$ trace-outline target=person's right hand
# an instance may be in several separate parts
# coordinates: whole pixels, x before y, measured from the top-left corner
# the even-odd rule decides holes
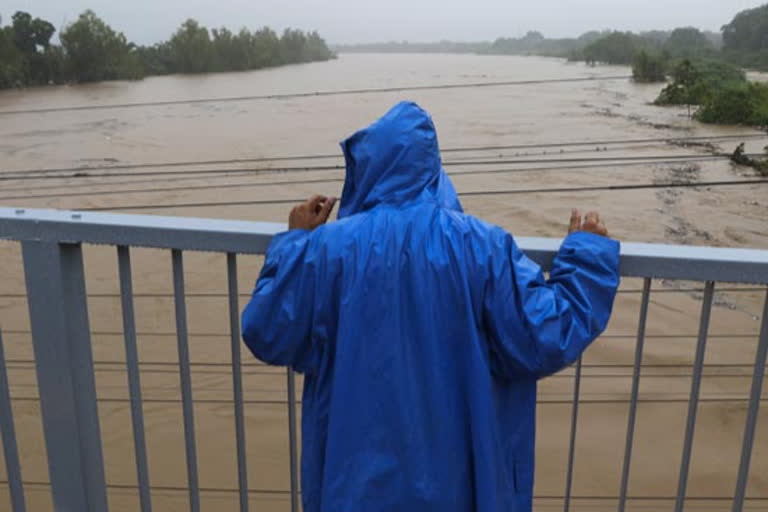
[[[594,211],[588,212],[585,217],[583,223],[581,213],[577,208],[572,211],[569,227],[569,234],[580,231],[587,232],[602,236],[608,236],[608,232],[604,222],[600,217],[599,213]]]
[[[289,218],[289,230],[298,229],[312,230],[326,223],[336,202],[336,198],[320,195],[316,195],[305,202],[294,207],[290,213]]]

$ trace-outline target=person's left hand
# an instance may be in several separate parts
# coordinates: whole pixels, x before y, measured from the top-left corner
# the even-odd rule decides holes
[[[319,195],[315,195],[307,201],[296,206],[292,210],[289,216],[289,230],[298,229],[313,230],[319,226],[326,223],[336,202],[336,198]]]
[[[608,232],[604,221],[597,211],[591,211],[586,214],[583,224],[581,214],[578,209],[574,209],[572,212],[568,230],[569,234],[575,232],[582,231],[606,237],[609,237]]]

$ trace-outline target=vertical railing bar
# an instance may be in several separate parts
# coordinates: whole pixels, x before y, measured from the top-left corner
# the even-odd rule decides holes
[[[195,438],[194,415],[193,411],[192,392],[189,358],[188,337],[185,298],[184,276],[182,251],[178,249],[172,249],[172,258],[174,293],[180,377],[185,435],[185,443],[189,491],[190,507],[191,512],[200,512],[200,499]]]
[[[151,512],[151,503],[149,477],[146,448],[142,395],[141,390],[135,322],[132,282],[132,275],[129,246],[118,246],[117,249],[125,347],[132,422],[134,438],[134,447],[141,512]]]
[[[700,326],[694,364],[686,427],[675,507],[675,512],[682,512],[684,508],[691,453],[694,437],[698,403],[703,366],[714,292],[714,282],[707,281],[705,288],[700,319]]]
[[[618,512],[624,512],[625,508],[628,486],[631,462],[639,387],[648,310],[651,286],[651,278],[644,279],[638,326],[632,381],[631,395],[625,448],[618,506]]]
[[[578,415],[578,411],[580,391],[580,384],[582,372],[582,359],[579,358],[576,365],[574,388],[574,394],[572,410],[571,426],[569,450],[564,501],[564,511],[567,512],[570,510],[571,493],[572,488],[574,460]]]
[[[240,348],[240,328],[237,274],[237,254],[228,252],[227,259],[230,324],[231,344],[231,355],[234,401],[237,456],[240,508],[241,512],[248,512],[248,488],[246,454],[243,399]]]
[[[299,508],[298,483],[298,454],[296,424],[296,405],[295,382],[295,375],[292,368],[288,367],[287,372],[288,415],[289,427],[289,446],[290,470],[291,512],[298,512]]]
[[[32,339],[40,400],[40,409],[46,448],[54,510],[102,512],[108,510],[108,505],[95,381],[82,247],[78,244],[31,241],[23,241],[22,248]]]
[[[5,361],[2,334],[0,330],[0,433],[2,440],[9,486],[11,503],[13,512],[25,512],[26,508],[15,433],[13,414],[11,405],[9,385]]]
[[[756,353],[754,370],[749,404],[743,439],[743,444],[737,481],[732,510],[734,512],[742,512],[748,480],[751,457],[759,409],[766,363],[768,355],[768,292],[766,296],[764,306],[758,347]]]

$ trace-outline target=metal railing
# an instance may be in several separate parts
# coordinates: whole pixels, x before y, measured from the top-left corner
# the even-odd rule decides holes
[[[104,244],[116,247],[137,480],[141,511],[151,511],[151,488],[148,470],[131,271],[131,246],[171,250],[179,373],[181,389],[189,503],[193,512],[200,511],[200,487],[198,479],[194,408],[191,384],[184,271],[184,251],[210,251],[226,253],[234,410],[240,511],[247,512],[249,493],[246,462],[236,254],[264,254],[273,235],[286,228],[281,224],[185,218],[0,208],[0,239],[21,242],[32,337],[51,490],[56,511],[107,511],[107,496],[90,334],[82,244]],[[617,510],[625,511],[634,438],[641,370],[652,278],[705,282],[675,505],[676,512],[684,509],[704,361],[716,281],[768,285],[768,251],[623,243],[622,247],[621,275],[643,279],[629,403],[629,411]],[[732,508],[736,512],[743,510],[768,351],[768,295],[762,316]],[[2,341],[0,336],[0,424],[13,512],[26,510]],[[298,456],[294,373],[287,371],[291,511],[299,510]],[[581,361],[576,364],[564,506],[566,511],[570,508],[582,366]],[[530,257],[548,269],[560,243],[557,239],[521,238],[517,241]]]

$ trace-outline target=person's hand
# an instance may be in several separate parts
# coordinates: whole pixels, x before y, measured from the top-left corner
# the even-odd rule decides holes
[[[577,208],[572,211],[569,227],[569,234],[580,231],[587,232],[602,236],[608,236],[608,232],[604,222],[598,213],[594,211],[588,212],[585,217],[583,224],[581,213]]]
[[[326,223],[336,202],[336,198],[319,195],[315,195],[307,201],[296,206],[292,210],[289,216],[289,230],[298,229],[313,230],[319,226]]]

